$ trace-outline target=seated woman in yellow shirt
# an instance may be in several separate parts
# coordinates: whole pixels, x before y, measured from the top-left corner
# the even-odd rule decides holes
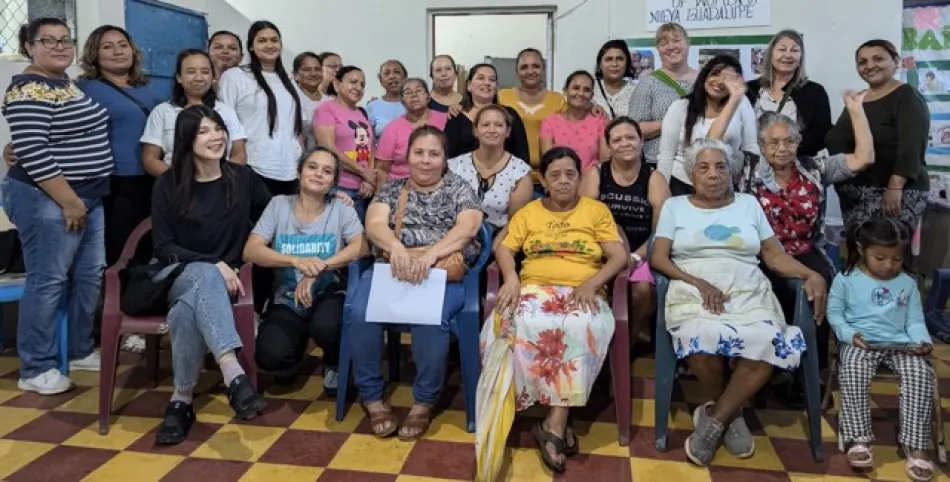
[[[489,480],[500,465],[505,439],[515,412],[539,403],[550,406],[547,418],[535,426],[534,433],[543,462],[554,472],[563,472],[566,456],[578,454],[578,440],[569,424],[569,408],[586,405],[593,384],[604,362],[614,331],[614,319],[602,287],[626,266],[627,256],[610,210],[602,202],[579,195],[581,160],[570,148],[555,147],[543,155],[540,163],[541,179],[547,195],[526,205],[511,218],[505,238],[495,250],[495,258],[505,281],[497,296],[497,304],[481,335],[483,366],[478,395],[477,445],[479,480]],[[525,254],[520,277],[516,270],[514,256],[520,250]]]

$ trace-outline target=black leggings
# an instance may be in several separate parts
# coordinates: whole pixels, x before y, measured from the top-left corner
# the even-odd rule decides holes
[[[254,288],[253,294],[255,311],[258,313],[262,313],[268,300],[270,299],[275,282],[274,272],[272,268],[264,268],[254,265],[252,268],[252,281]],[[298,181],[282,181],[270,179],[258,175],[269,191],[272,196],[296,194],[298,189]]]
[[[774,292],[782,308],[787,323],[791,325],[794,321],[794,311],[797,295],[789,286],[786,280],[769,269],[764,263],[760,263],[760,268],[770,281]],[[815,251],[793,257],[805,266],[821,275],[825,280],[829,287],[834,277],[834,270],[827,259],[816,251]],[[819,369],[828,369],[829,361],[830,324],[824,321],[817,329],[817,351],[819,359]]]
[[[323,360],[324,366],[336,367],[339,362],[341,323],[345,298],[345,293],[328,293],[314,299],[314,304],[303,317],[288,307],[278,304],[272,304],[260,324],[256,341],[256,362],[261,369],[281,375],[294,375],[297,368],[306,355],[310,338],[323,350]]]

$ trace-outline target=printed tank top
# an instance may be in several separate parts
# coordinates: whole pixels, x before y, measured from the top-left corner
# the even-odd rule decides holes
[[[629,186],[622,186],[616,183],[611,172],[611,162],[603,162],[600,168],[600,190],[599,200],[608,206],[616,222],[624,232],[630,244],[630,249],[634,250],[648,240],[652,231],[653,208],[648,199],[649,180],[653,169],[645,163],[641,163],[641,167],[635,182]]]

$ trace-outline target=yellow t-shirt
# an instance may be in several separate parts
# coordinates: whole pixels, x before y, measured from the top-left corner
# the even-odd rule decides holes
[[[566,212],[553,212],[544,207],[541,199],[532,201],[514,215],[508,224],[508,232],[502,244],[515,252],[523,251],[526,256],[521,272],[522,285],[580,286],[598,271],[602,265],[603,251],[599,243],[620,241],[617,226],[608,207],[599,201],[583,197],[574,209]]]
[[[524,159],[532,165],[533,176],[536,180],[541,158],[540,145],[540,130],[541,122],[549,116],[562,110],[566,101],[561,93],[553,91],[547,91],[541,103],[533,106],[527,106],[522,103],[518,96],[517,88],[501,89],[498,94],[499,104],[513,108],[519,115],[524,125],[529,146],[530,159]]]

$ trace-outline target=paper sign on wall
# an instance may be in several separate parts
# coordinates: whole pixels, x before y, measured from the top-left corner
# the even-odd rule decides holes
[[[771,24],[771,0],[648,0],[647,25],[647,31],[656,31],[663,23],[674,22],[681,24],[687,31],[702,29],[714,29],[759,26],[767,26]]]

